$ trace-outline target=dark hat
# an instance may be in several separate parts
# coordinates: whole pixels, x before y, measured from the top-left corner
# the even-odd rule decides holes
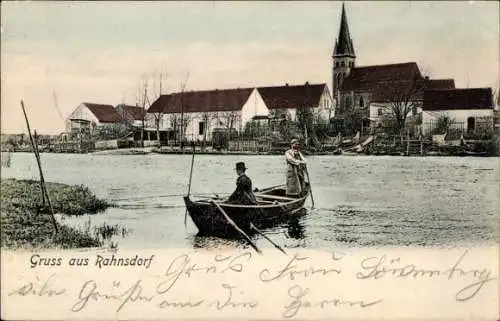
[[[243,171],[247,169],[244,162],[240,162],[236,163],[236,169],[239,170],[243,170]]]

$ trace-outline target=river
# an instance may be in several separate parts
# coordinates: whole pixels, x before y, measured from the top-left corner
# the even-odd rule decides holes
[[[315,208],[310,211],[311,199],[306,202],[309,212],[298,224],[277,227],[265,232],[273,241],[286,248],[307,248],[318,249],[391,246],[451,247],[499,242],[499,158],[359,156],[310,156],[308,162]],[[196,228],[191,221],[184,227],[185,210],[181,195],[187,192],[191,155],[137,155],[49,154],[42,153],[41,158],[46,181],[88,186],[98,197],[114,202],[117,206],[99,214],[64,219],[64,223],[80,228],[89,223],[97,227],[103,224],[118,225],[128,230],[125,236],[117,235],[112,239],[120,248],[135,249],[155,249],[189,247],[242,247],[246,245],[239,242],[196,236]],[[196,155],[192,181],[191,193],[231,193],[235,187],[236,176],[233,165],[238,161],[244,161],[248,168],[247,173],[255,186],[260,188],[284,183],[285,169],[283,156],[236,156]],[[38,171],[34,156],[28,153],[12,153],[11,168],[2,168],[1,178],[38,179]],[[255,237],[256,244],[263,247],[271,246],[264,238]]]

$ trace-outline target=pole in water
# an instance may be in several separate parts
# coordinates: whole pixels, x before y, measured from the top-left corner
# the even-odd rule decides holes
[[[193,150],[191,162],[190,177],[189,176],[188,191],[187,195],[189,198],[190,193],[192,178],[194,161],[195,153],[195,145],[193,141],[192,144],[192,150]],[[187,208],[186,208],[184,220],[184,224],[186,228],[187,226]]]
[[[256,252],[261,253],[260,249],[257,246],[243,230],[239,227],[237,225],[227,214],[220,205],[212,201],[211,203],[216,206],[227,221],[230,225],[234,227],[247,241],[254,249]]]
[[[312,205],[312,209],[314,209],[314,201],[312,189],[309,175],[307,168],[306,166],[305,169],[305,170],[307,177],[309,185],[309,188],[311,196]]]
[[[288,255],[287,254],[283,248],[282,248],[274,242],[262,232],[258,229],[257,229],[253,223],[250,223],[250,227],[256,231],[256,232],[262,236],[267,240],[275,247],[279,250],[286,255]]]

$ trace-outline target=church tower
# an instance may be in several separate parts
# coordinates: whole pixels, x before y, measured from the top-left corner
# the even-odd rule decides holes
[[[333,64],[332,69],[333,69],[332,78],[332,95],[335,99],[339,107],[339,90],[345,77],[347,77],[354,66],[356,57],[352,40],[350,36],[346,14],[344,4],[342,4],[342,9],[339,33],[335,43],[332,59]]]

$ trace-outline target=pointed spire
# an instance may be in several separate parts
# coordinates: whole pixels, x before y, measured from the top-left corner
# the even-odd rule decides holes
[[[340,27],[338,37],[336,41],[334,52],[334,56],[350,56],[355,57],[355,53],[353,43],[352,45],[352,40],[350,36],[345,8],[344,3],[342,5],[342,9]]]

